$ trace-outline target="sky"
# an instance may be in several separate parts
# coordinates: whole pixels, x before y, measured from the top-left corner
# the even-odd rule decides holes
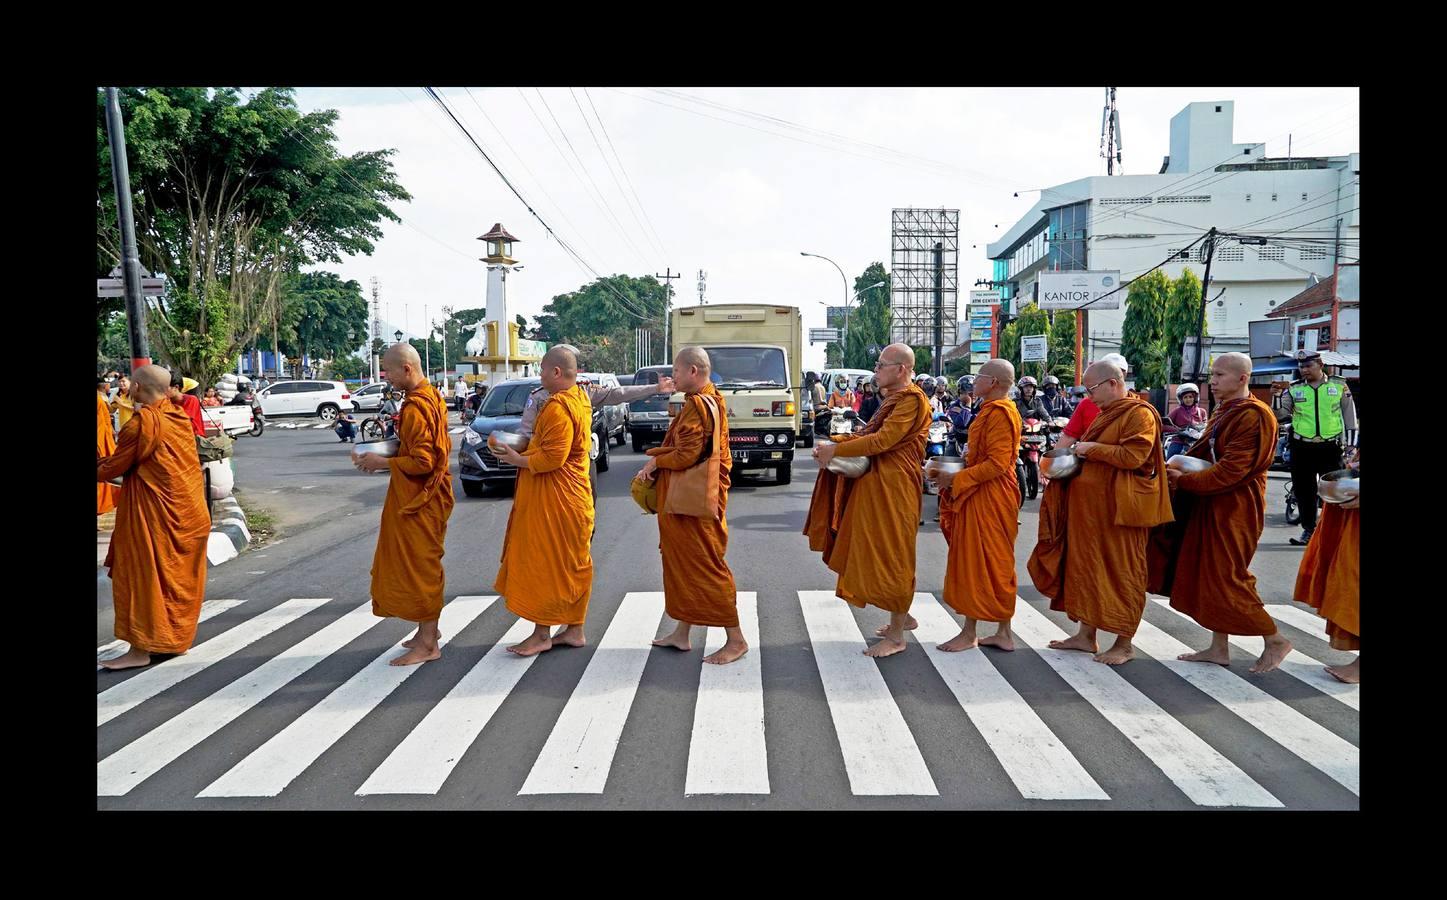
[[[764,302],[800,306],[806,328],[825,327],[825,304],[842,305],[845,288],[835,267],[800,251],[829,256],[852,280],[874,261],[890,266],[890,210],[907,207],[959,209],[961,303],[975,280],[993,277],[984,249],[1038,201],[1037,189],[1106,172],[1099,141],[1105,88],[438,88],[450,108],[527,202],[518,199],[440,107],[420,87],[297,89],[301,110],[337,109],[336,133],[342,153],[394,148],[393,165],[413,200],[393,206],[404,223],[386,222],[374,253],[324,267],[369,287],[374,276],[379,282],[384,325],[421,335],[445,306],[461,309],[485,306],[484,244],[476,239],[498,222],[519,239],[514,254],[525,268],[508,279],[510,313],[535,318],[554,295],[576,290],[596,277],[565,252],[528,209],[528,205],[600,275],[684,273],[673,282],[675,306],[698,303],[697,272],[707,271],[707,302]],[[1124,174],[1155,174],[1168,151],[1170,118],[1192,101],[1234,100],[1236,143],[1265,142],[1267,156],[1298,155],[1339,155],[1359,150],[1359,91],[1355,88],[1121,88],[1117,88]],[[824,344],[805,345],[805,368],[823,367]]]

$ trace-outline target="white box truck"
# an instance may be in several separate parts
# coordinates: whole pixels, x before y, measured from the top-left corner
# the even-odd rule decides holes
[[[803,428],[801,412],[803,334],[800,309],[782,304],[713,304],[675,309],[670,318],[672,347],[701,346],[709,353],[715,387],[724,396],[728,411],[729,436],[735,474],[773,470],[778,484],[790,483],[794,450]]]

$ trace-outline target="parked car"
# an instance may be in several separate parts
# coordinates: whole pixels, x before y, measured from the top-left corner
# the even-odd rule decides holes
[[[629,405],[629,420],[628,429],[634,452],[641,453],[650,445],[661,443],[670,425],[669,406],[669,395],[657,394],[652,396],[632,401]]]
[[[252,433],[254,422],[252,408],[248,405],[224,405],[219,407],[205,407],[201,409],[203,424],[208,437],[223,431],[231,437]]]
[[[541,383],[541,379],[534,377],[501,382],[489,390],[478,414],[473,420],[458,445],[459,474],[464,494],[469,497],[482,497],[487,485],[513,485],[516,480],[516,468],[498,460],[488,447],[486,439],[494,430],[516,432],[529,396]],[[598,472],[606,472],[609,466],[604,414],[602,408],[593,408],[590,456]]]
[[[602,407],[604,417],[606,421],[606,435],[605,442],[616,440],[618,446],[623,446],[628,440],[628,403],[618,403]],[[586,380],[594,384],[609,388],[615,388],[620,386],[616,375],[608,373],[579,372],[578,380]]]
[[[661,376],[672,377],[673,369],[672,365],[656,365],[638,368],[635,373],[633,381],[634,385],[651,384],[657,384]]]
[[[621,374],[617,376],[619,384],[623,386],[631,386],[635,384],[634,374]]]
[[[342,410],[351,408],[351,394],[345,383],[338,381],[295,380],[278,382],[257,394],[264,415],[268,417],[291,415],[316,416],[329,423],[336,421]]]
[[[376,382],[364,386],[352,392],[351,397],[352,408],[354,412],[380,410],[383,402],[383,392],[386,386],[384,382]]]

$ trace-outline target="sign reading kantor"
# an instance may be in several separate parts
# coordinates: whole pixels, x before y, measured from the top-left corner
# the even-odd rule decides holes
[[[1042,310],[1074,310],[1119,309],[1126,292],[1121,289],[1120,271],[1074,271],[1070,272],[1041,272],[1038,277],[1039,291],[1038,307]]]

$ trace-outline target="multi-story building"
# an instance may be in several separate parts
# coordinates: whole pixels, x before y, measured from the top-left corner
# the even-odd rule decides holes
[[[1088,177],[1042,190],[1040,200],[986,251],[1013,313],[1032,299],[1040,271],[1118,270],[1126,281],[1170,259],[1162,269],[1174,279],[1189,265],[1199,278],[1204,274],[1203,244],[1183,250],[1212,227],[1265,239],[1264,243],[1218,242],[1212,263],[1207,321],[1213,352],[1248,349],[1248,322],[1260,319],[1311,284],[1311,276],[1331,277],[1337,264],[1359,259],[1359,153],[1331,157],[1264,158],[1264,144],[1233,144],[1232,101],[1189,103],[1170,123],[1170,152],[1157,174]],[[1089,360],[1118,349],[1125,306],[1116,310],[1089,310],[1085,354]]]

